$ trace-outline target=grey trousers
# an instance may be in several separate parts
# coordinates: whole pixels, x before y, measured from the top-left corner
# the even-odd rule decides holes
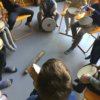
[[[69,14],[67,10],[66,13],[64,17],[65,17],[66,29],[68,29],[71,24],[74,23],[75,19],[75,16],[71,15],[70,14],[71,18],[71,21],[69,25]]]
[[[37,17],[37,21],[38,19],[39,26],[41,26],[41,19],[42,21],[41,16],[42,12],[38,12]],[[59,16],[60,15],[58,11],[57,10],[56,14],[55,18],[54,18],[56,22],[58,20]],[[50,15],[53,16],[53,15],[54,14]],[[45,14],[44,13],[44,15],[45,15]]]
[[[85,33],[92,31],[98,28],[99,26],[97,24],[93,23],[92,24],[90,27],[86,27],[81,29],[78,33],[77,35],[77,30],[76,29],[81,26],[79,24],[78,22],[79,21],[75,22],[72,24],[71,23],[71,28],[72,34],[74,41],[72,45],[74,48],[78,45],[82,38]]]

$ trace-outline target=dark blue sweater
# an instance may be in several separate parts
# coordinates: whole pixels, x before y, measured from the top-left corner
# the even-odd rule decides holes
[[[91,16],[89,16],[93,19],[93,23],[96,23],[99,27],[100,25],[100,7],[98,3],[94,3],[96,4],[92,4],[91,7],[95,9],[95,11],[93,11],[93,15]],[[90,9],[86,6],[82,9],[85,9],[87,11]]]
[[[1,0],[4,7],[8,12],[16,11],[21,7],[18,5],[14,5],[8,0]]]

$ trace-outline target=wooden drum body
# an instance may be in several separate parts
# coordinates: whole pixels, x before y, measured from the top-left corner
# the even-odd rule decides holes
[[[42,22],[42,26],[43,30],[48,31],[53,31],[56,27],[56,21],[51,17],[45,17]]]
[[[36,82],[37,81],[37,77],[39,73],[41,68],[37,65],[35,64],[33,64],[28,70],[29,73],[32,79]]]
[[[79,70],[77,74],[78,79],[80,79],[81,75],[85,74],[89,74],[94,77],[97,78],[98,77],[98,73],[97,68],[91,65],[88,65],[84,67]]]

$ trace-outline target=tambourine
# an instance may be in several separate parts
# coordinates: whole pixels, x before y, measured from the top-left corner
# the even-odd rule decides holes
[[[28,72],[33,80],[36,81],[37,81],[37,77],[41,69],[38,65],[34,64],[28,69]]]
[[[80,23],[81,27],[90,27],[92,25],[93,19],[92,18],[88,16],[89,17],[84,17],[79,20],[79,25]]]
[[[95,77],[93,78],[97,78],[98,77],[98,73],[97,68],[91,65],[88,65],[84,67],[79,70],[77,74],[77,78],[80,79],[81,75],[86,74],[90,74],[88,75]]]
[[[77,11],[78,8],[74,7],[69,7],[68,9],[68,13],[72,15],[76,15],[75,16],[78,14]]]

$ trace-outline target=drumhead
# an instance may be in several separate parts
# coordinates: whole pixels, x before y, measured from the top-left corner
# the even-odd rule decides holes
[[[5,25],[6,24],[2,21],[0,21],[0,29],[2,29]]]
[[[76,11],[78,9],[75,7],[69,7],[68,10],[69,13],[73,15],[78,14]]]
[[[46,31],[53,31],[56,27],[56,23],[54,19],[50,18],[47,18],[43,20],[42,24],[42,28]]]
[[[89,17],[84,17],[79,20],[79,24],[81,25],[85,25],[83,26],[91,24],[93,21],[93,19],[92,18],[88,16]]]
[[[86,74],[90,74],[92,77],[96,72],[97,71],[96,67],[95,67],[91,65],[88,65],[84,67],[79,70],[77,74],[77,76],[80,80],[81,75]]]
[[[33,68],[38,75],[41,69],[38,65],[34,64],[33,63]]]
[[[3,46],[3,42],[1,38],[0,39],[0,50],[1,50]]]

